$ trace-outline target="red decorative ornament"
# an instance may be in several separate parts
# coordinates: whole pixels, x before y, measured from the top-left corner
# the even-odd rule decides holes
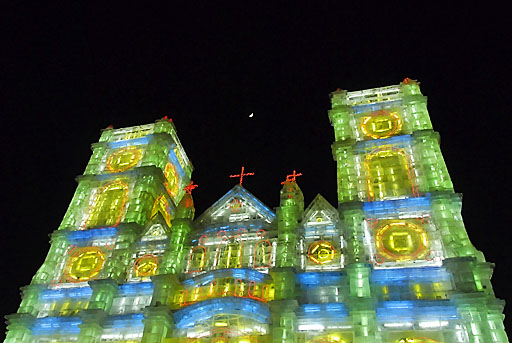
[[[308,253],[309,259],[313,262],[317,264],[325,264],[333,261],[335,257],[336,251],[332,243],[328,241],[318,241],[313,243],[309,246]]]
[[[156,273],[158,266],[158,261],[156,256],[152,254],[147,254],[138,258],[134,264],[133,269],[136,276],[146,277],[154,275]]]
[[[240,179],[239,184],[242,185],[243,179],[244,176],[248,176],[255,175],[255,173],[254,172],[244,173],[244,166],[242,166],[241,173],[236,175],[230,175],[229,177],[231,178],[240,177]]]
[[[286,176],[286,180],[282,182],[281,183],[281,184],[285,184],[287,182],[296,182],[296,177],[301,176],[302,176],[302,173],[298,173],[298,175],[294,169],[293,172],[293,173]]]
[[[243,204],[239,200],[235,198],[229,205],[229,209],[230,208],[232,212],[237,212],[239,209],[243,207]]]
[[[191,181],[185,188],[184,186],[184,190],[188,193],[191,194],[192,190],[193,190],[198,187],[198,185],[193,183],[193,181]]]

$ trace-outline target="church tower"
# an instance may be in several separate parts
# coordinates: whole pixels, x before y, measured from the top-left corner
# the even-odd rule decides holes
[[[433,130],[426,104],[426,97],[421,94],[418,82],[407,78],[398,85],[352,92],[337,90],[331,94],[332,109],[328,112],[335,134],[335,141],[331,148],[337,165],[337,183],[339,210],[345,229],[347,244],[346,257],[346,269],[350,285],[349,310],[354,326],[354,342],[508,342],[503,327],[503,302],[494,297],[490,280],[492,266],[470,242],[461,215],[461,195],[455,192],[440,149],[438,133]]]
[[[172,121],[165,118],[152,124],[118,129],[107,128],[102,132],[99,142],[92,145],[93,153],[83,175],[77,177],[78,186],[60,226],[51,235],[51,246],[46,259],[33,278],[31,284],[23,288],[22,302],[17,314],[8,315],[7,343],[79,342],[155,342],[155,337],[164,335],[169,325],[166,316],[155,304],[172,282],[173,267],[182,263],[183,241],[187,233],[187,206],[194,208],[190,194],[185,195],[185,186],[189,183],[193,168],[178,138]],[[161,272],[168,274],[168,278],[158,279]]]

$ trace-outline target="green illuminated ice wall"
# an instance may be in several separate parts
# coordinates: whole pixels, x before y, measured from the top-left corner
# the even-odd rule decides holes
[[[358,324],[354,329],[356,342],[508,342],[503,327],[503,302],[495,298],[489,281],[493,267],[470,242],[461,215],[461,196],[454,191],[439,145],[439,134],[433,130],[426,104],[426,97],[422,95],[418,83],[409,78],[398,85],[353,92],[338,90],[331,94],[332,109],[328,113],[335,132],[335,141],[332,146],[333,156],[337,164],[338,198],[340,215],[343,219],[350,263],[346,271],[350,279],[351,315]],[[440,315],[449,308],[453,311],[451,316]],[[407,320],[398,318],[407,312]]]
[[[52,233],[49,254],[29,285],[22,288],[22,300],[18,312],[7,316],[8,328],[6,343],[170,343],[508,343],[503,326],[503,301],[495,298],[490,281],[492,266],[469,241],[461,216],[461,196],[455,193],[439,147],[439,137],[432,127],[424,98],[416,81],[406,79],[398,85],[354,92],[337,90],[331,94],[332,108],[328,113],[335,132],[333,155],[337,163],[337,209],[319,194],[306,207],[295,170],[282,183],[278,207],[271,209],[241,185],[243,179],[196,219],[190,184],[192,167],[170,120],[162,119],[153,124],[103,131],[84,173],[77,178],[78,186],[60,226]]]

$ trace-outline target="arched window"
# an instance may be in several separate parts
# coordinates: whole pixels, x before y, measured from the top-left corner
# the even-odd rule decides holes
[[[257,235],[262,239],[256,243],[254,250],[253,268],[258,269],[269,268],[271,264],[271,259],[272,247],[270,241],[264,238],[265,230],[261,229],[262,230],[258,230]]]
[[[164,176],[166,180],[164,184],[168,192],[173,198],[173,199],[178,195],[179,187],[179,181],[178,174],[174,165],[170,163],[167,163],[167,164],[164,171]]]
[[[175,312],[177,330],[173,330],[173,336],[181,341],[189,343],[217,343],[242,342],[253,343],[265,341],[268,337],[262,337],[270,333],[270,312],[267,305],[255,300],[235,297],[226,297],[219,299],[209,299],[200,303],[192,304]],[[242,331],[237,331],[241,328],[245,329]],[[195,335],[189,335],[192,331]]]
[[[190,254],[189,259],[188,273],[200,272],[203,270],[205,262],[206,248],[202,246],[197,246],[192,249],[192,250]]]
[[[224,230],[219,231],[217,235],[221,239],[218,245],[217,250],[217,260],[216,269],[231,268],[242,268],[243,250],[243,244],[242,235],[247,231],[241,227],[233,236],[228,236]]]

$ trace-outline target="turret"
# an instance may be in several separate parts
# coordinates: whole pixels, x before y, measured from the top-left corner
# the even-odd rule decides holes
[[[296,177],[301,175],[294,172],[292,175],[288,175],[286,179],[283,183],[283,187],[280,193],[280,206],[277,210],[278,224],[278,235],[279,239],[278,248],[278,259],[276,265],[279,267],[295,267],[296,263],[296,245],[297,229],[299,221],[302,216],[304,209],[304,198],[302,192],[296,182]]]

